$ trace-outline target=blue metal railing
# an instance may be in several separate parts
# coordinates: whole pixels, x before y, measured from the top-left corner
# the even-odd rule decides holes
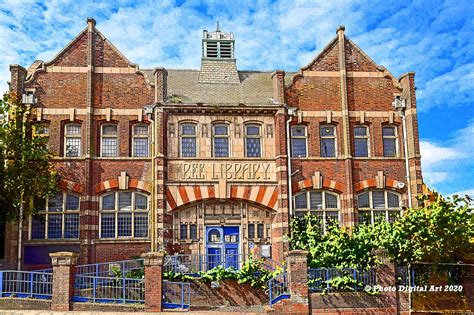
[[[83,265],[77,266],[75,274],[81,276],[111,277],[117,277],[118,274],[125,277],[127,273],[132,271],[144,269],[143,259],[135,259],[131,260],[127,260],[110,262],[93,264]]]
[[[101,277],[75,274],[75,277],[73,301],[78,302],[116,303],[144,303],[144,279],[136,279],[121,277],[114,278],[112,277]]]
[[[0,271],[0,297],[36,298],[37,299],[52,299],[52,273],[29,271]]]
[[[268,281],[269,295],[269,302],[270,306],[274,305],[274,304],[283,299],[289,298],[290,296],[289,290],[288,279],[286,272],[277,275]]]
[[[175,309],[179,308],[184,309],[190,309],[191,291],[191,284],[183,282],[177,282],[163,281],[163,301],[162,306],[166,309]]]
[[[350,288],[355,291],[363,290],[367,285],[374,286],[376,283],[375,269],[366,270],[353,268],[315,268],[308,270],[309,287],[311,291],[331,291],[349,289],[349,288],[336,288],[331,286],[331,280],[340,277],[346,277],[353,280]]]

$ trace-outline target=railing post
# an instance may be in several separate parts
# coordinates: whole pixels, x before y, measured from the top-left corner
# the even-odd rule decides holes
[[[29,292],[30,297],[33,297],[33,293],[34,281],[34,273],[31,272],[29,275]]]
[[[308,283],[308,275],[307,258],[308,252],[300,250],[294,250],[290,251],[287,257],[287,264],[289,288],[290,293],[291,297],[292,307],[296,310],[294,314],[309,314],[309,291],[307,281]]]
[[[4,275],[3,271],[0,271],[0,298],[3,297],[3,275]]]
[[[55,253],[50,253],[53,269],[52,301],[51,308],[52,311],[71,311],[71,306],[70,302],[74,292],[74,275],[78,257],[78,253],[66,252],[59,252]]]
[[[150,252],[142,255],[144,259],[145,273],[145,307],[146,311],[153,312],[162,312],[163,286],[163,265],[164,253],[160,252]]]
[[[126,301],[126,279],[124,275],[123,274],[122,283],[122,288],[123,302],[125,305]]]

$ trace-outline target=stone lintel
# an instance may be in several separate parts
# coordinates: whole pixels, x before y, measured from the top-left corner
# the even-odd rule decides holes
[[[56,253],[51,253],[49,254],[51,258],[52,262],[52,266],[72,266],[77,264],[77,261],[79,254],[74,252],[54,252]]]
[[[141,255],[141,256],[144,260],[144,265],[149,267],[156,266],[161,266],[163,265],[164,257],[165,256],[164,252],[149,252]]]

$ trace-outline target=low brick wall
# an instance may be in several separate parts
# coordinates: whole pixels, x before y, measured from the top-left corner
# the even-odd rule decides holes
[[[101,303],[88,303],[72,302],[72,311],[89,311],[112,312],[141,312],[145,310],[145,305],[141,304],[123,304]]]
[[[3,297],[5,298],[0,298],[0,310],[51,310],[51,301],[49,300],[32,299],[26,298],[9,298]]]

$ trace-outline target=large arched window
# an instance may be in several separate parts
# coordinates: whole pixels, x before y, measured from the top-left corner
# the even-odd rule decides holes
[[[180,126],[180,143],[181,157],[197,157],[197,139],[196,124],[192,123],[182,123]]]
[[[357,196],[357,200],[359,217],[359,224],[373,224],[385,220],[391,222],[395,221],[400,216],[401,210],[400,195],[394,192],[385,190],[375,190],[362,193]]]
[[[142,193],[127,191],[121,191],[103,195],[100,200],[100,238],[144,238],[148,237],[148,225],[149,220],[148,205],[148,196]]]
[[[80,199],[78,196],[71,194],[62,192],[57,194],[57,195],[46,200],[39,200],[35,201],[35,207],[38,211],[38,214],[32,217],[30,221],[30,239],[75,239],[79,238],[79,219]]]
[[[229,150],[230,152],[229,143],[229,129],[227,124],[220,123],[218,124],[213,125],[213,147],[214,157],[229,157],[230,155]]]
[[[314,215],[316,215],[320,220],[320,227],[323,233],[327,230],[327,226],[332,223],[339,224],[340,219],[339,216],[339,210],[340,208],[338,195],[328,191],[306,191],[296,195],[295,194],[294,201],[295,216],[302,216],[309,212]]]

